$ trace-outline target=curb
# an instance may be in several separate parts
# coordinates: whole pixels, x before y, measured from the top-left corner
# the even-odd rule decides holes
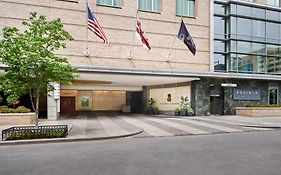
[[[104,140],[120,138],[125,137],[133,136],[141,133],[145,130],[142,129],[139,129],[138,131],[131,133],[123,135],[109,136],[102,137],[98,137],[80,138],[69,138],[53,139],[45,139],[31,140],[27,140],[9,141],[4,141],[0,142],[0,147],[3,146],[14,145],[18,145],[35,144],[51,143],[55,143],[72,142],[84,141],[99,140]]]
[[[277,129],[281,129],[281,126],[268,126],[264,125],[252,124],[238,124],[237,126],[249,127],[264,128]]]

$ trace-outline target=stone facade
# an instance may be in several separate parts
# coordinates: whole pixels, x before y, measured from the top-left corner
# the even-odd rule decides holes
[[[7,113],[3,113],[1,114],[0,115],[0,125],[30,125],[34,124],[35,118],[36,117],[35,113]]]
[[[281,108],[277,108],[269,107],[271,108],[261,107],[237,107],[236,110],[236,115],[242,116],[255,117],[281,117]]]
[[[150,52],[141,47],[141,43],[135,37],[132,50],[133,54],[133,59],[131,62],[127,57],[132,43],[133,31],[135,28],[135,18],[138,7],[138,1],[123,0],[121,8],[115,8],[106,6],[96,5],[95,1],[89,1],[89,6],[94,12],[99,22],[103,28],[111,44],[112,45],[104,45],[93,33],[89,32],[88,43],[91,53],[91,57],[85,57],[83,53],[85,49],[86,39],[86,1],[82,0],[75,2],[52,0],[4,0],[0,2],[0,28],[7,26],[15,26],[21,28],[21,22],[28,19],[30,13],[35,11],[41,15],[45,15],[48,19],[61,18],[66,30],[74,37],[75,40],[67,43],[68,49],[58,50],[57,54],[67,58],[72,65],[79,66],[89,66],[135,68],[149,69],[154,68],[167,70],[172,66],[173,70],[208,71],[209,69],[210,48],[209,43],[209,15],[209,5],[210,1],[206,0],[197,1],[196,7],[197,7],[196,17],[185,17],[183,18],[188,29],[194,39],[198,49],[196,56],[192,56],[183,43],[179,40],[175,41],[171,55],[172,62],[170,64],[166,62],[168,52],[179,26],[181,17],[175,15],[176,11],[176,5],[174,0],[169,0],[161,1],[162,13],[152,13],[140,11],[139,17],[142,24],[142,28],[145,32],[152,48]]]

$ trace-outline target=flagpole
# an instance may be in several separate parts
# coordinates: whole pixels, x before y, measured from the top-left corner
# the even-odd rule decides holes
[[[134,26],[132,40],[130,50],[128,55],[128,59],[132,59],[133,58],[132,51],[134,39],[135,37],[136,25],[138,14],[138,9],[136,14]]]
[[[88,57],[90,56],[90,51],[88,47],[88,0],[86,0],[85,9],[86,9],[86,13],[85,17],[86,19],[85,24],[86,22],[85,26],[86,30],[86,39],[85,48],[86,46],[84,53],[85,56]]]
[[[172,47],[173,49],[174,42],[177,36],[177,34],[175,34],[172,44],[172,45],[169,50],[168,56],[167,57],[166,62],[171,62],[171,58],[170,58]],[[183,17],[182,13],[183,15],[183,1],[181,1],[181,21]]]

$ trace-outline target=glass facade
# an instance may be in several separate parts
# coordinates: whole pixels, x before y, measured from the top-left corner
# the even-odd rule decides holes
[[[281,74],[281,10],[273,9],[263,6],[251,6],[247,4],[236,2],[223,3],[221,2],[215,2],[214,7],[214,71],[219,72],[253,73],[262,74]],[[218,67],[218,60],[220,65]],[[222,59],[226,59],[223,62]]]
[[[279,6],[280,2],[279,4],[279,0],[267,0],[267,5],[275,6]]]

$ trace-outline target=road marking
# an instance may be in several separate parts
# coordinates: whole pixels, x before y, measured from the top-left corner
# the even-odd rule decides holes
[[[173,134],[165,131],[157,127],[153,126],[141,121],[138,119],[134,119],[133,117],[119,116],[117,117],[120,118],[124,120],[132,125],[145,129],[143,130],[153,136],[173,136]]]
[[[211,124],[204,122],[196,121],[193,119],[175,119],[177,120],[181,120],[183,122],[192,124],[200,126],[202,126],[218,130],[226,132],[241,132],[244,130],[240,130],[232,128],[222,126],[218,125]]]
[[[143,119],[152,121],[171,127],[182,130],[189,133],[194,134],[209,134],[210,132],[202,130],[188,126],[181,124],[176,123],[169,121],[163,119],[155,118],[142,117]]]
[[[98,120],[105,130],[109,136],[124,135],[130,134],[129,133],[129,132],[121,127],[110,119],[108,117],[104,116],[97,116]]]

